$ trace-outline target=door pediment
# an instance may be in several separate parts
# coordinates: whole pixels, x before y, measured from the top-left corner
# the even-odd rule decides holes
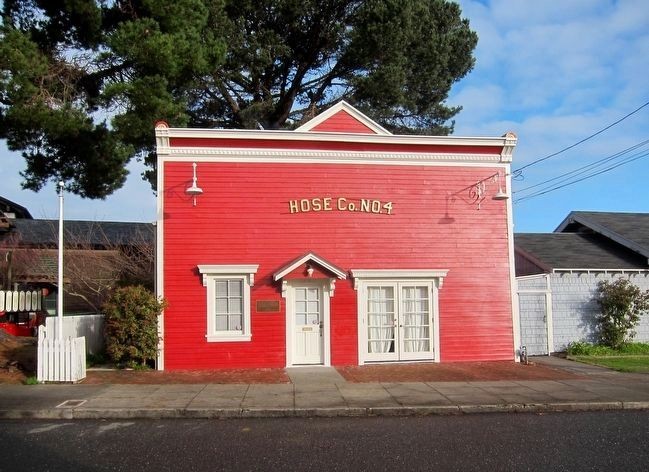
[[[345,271],[321,257],[311,252],[292,261],[274,273],[273,277],[275,281],[282,281],[282,296],[286,299],[286,291],[288,286],[288,282],[292,280],[320,280],[325,283],[330,296],[333,296],[336,280],[345,280],[347,277]]]
[[[345,271],[321,257],[311,252],[310,252],[292,261],[274,273],[274,280],[278,281],[285,278],[327,278],[334,277],[343,280],[347,278]]]

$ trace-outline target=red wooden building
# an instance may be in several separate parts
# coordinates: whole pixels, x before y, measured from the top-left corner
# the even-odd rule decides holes
[[[161,369],[202,369],[232,367],[279,367],[310,364],[349,365],[395,361],[438,361],[515,360],[519,334],[517,307],[513,304],[514,271],[509,169],[516,136],[476,138],[393,135],[343,101],[294,131],[174,129],[161,122],[156,127],[158,166],[157,274],[158,294],[169,302],[160,322],[161,337],[159,365]]]

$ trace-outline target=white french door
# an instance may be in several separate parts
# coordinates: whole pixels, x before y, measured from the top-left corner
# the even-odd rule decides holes
[[[434,356],[434,318],[433,314],[434,300],[433,284],[429,282],[368,282],[364,288],[365,305],[361,315],[361,326],[365,325],[364,351],[362,357],[366,361],[432,360]]]

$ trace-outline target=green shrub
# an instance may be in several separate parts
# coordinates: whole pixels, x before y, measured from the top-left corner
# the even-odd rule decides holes
[[[130,286],[116,289],[104,305],[106,345],[106,353],[113,362],[132,367],[138,365],[144,366],[155,359],[159,340],[157,328],[158,317],[165,306],[165,302],[158,300],[152,292],[141,286]]]
[[[100,353],[92,354],[87,354],[86,357],[86,363],[87,367],[89,367],[106,364],[107,361],[106,356],[104,352],[98,352]]]
[[[575,341],[577,342],[572,342],[568,344],[566,351],[568,355],[588,355],[592,347],[591,343],[580,341]]]
[[[567,354],[573,356],[602,356],[614,354],[616,350],[614,350],[609,347],[605,346],[581,341],[582,342],[573,342],[568,345],[567,350]]]
[[[597,301],[602,313],[597,317],[600,343],[618,350],[623,344],[633,338],[635,334],[633,329],[639,321],[642,314],[649,310],[649,290],[643,292],[635,285],[626,279],[618,279],[612,282],[602,280],[598,284],[598,296]]]

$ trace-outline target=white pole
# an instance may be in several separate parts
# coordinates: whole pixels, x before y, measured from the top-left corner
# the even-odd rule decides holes
[[[58,280],[57,303],[57,339],[62,342],[63,336],[63,259],[63,196],[64,182],[61,181],[58,183],[59,187],[59,214],[58,237]]]

